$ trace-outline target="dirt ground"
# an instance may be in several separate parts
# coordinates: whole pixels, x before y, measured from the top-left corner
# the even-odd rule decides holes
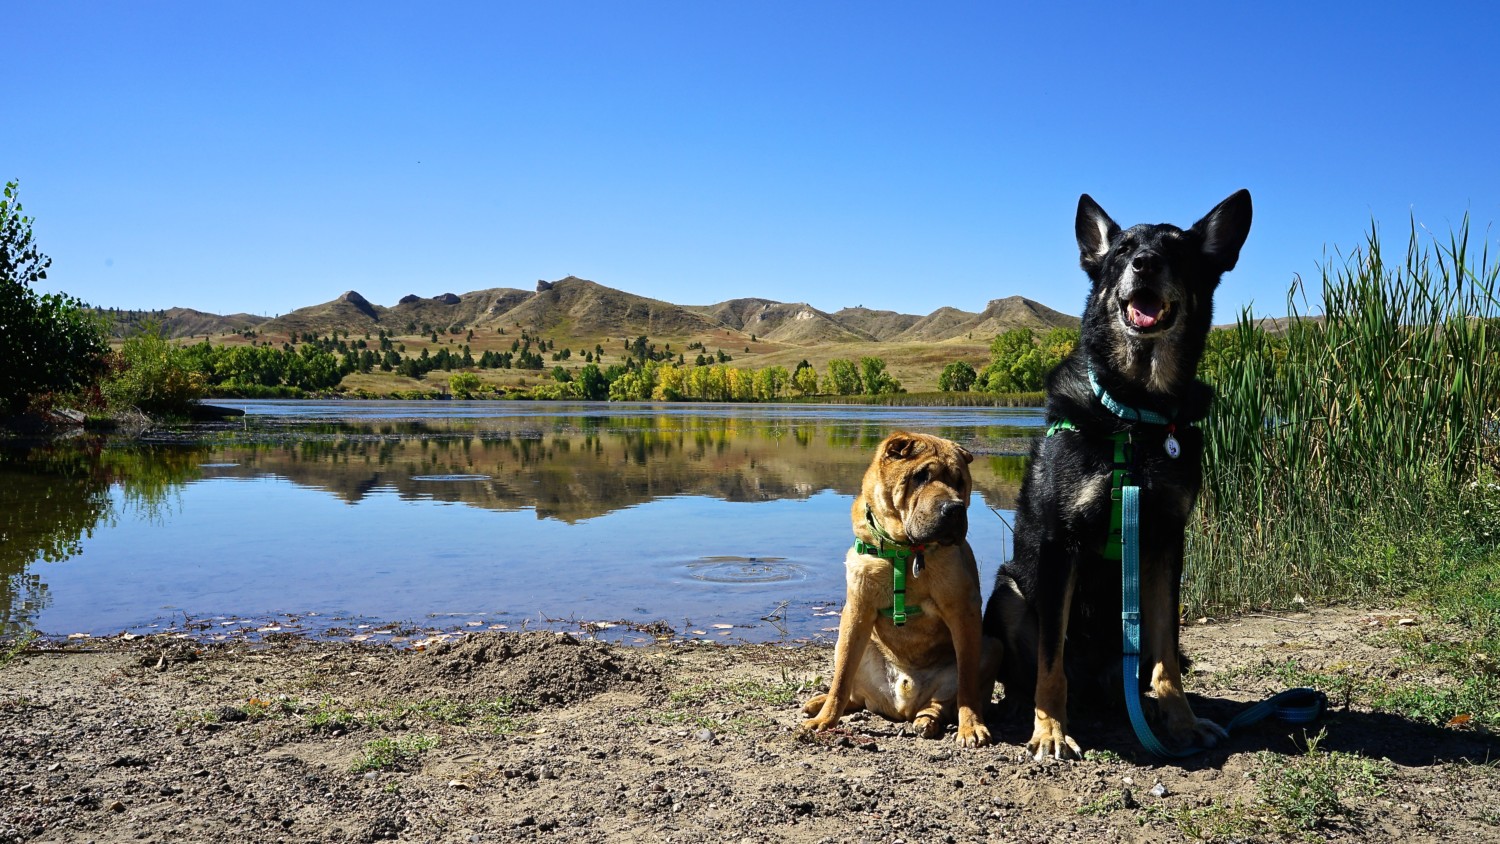
[[[997,746],[965,751],[948,740],[922,740],[879,718],[849,716],[841,730],[810,741],[797,736],[798,708],[832,669],[831,648],[673,643],[636,649],[552,633],[485,633],[418,651],[299,640],[209,646],[167,638],[41,644],[0,667],[0,842],[376,841],[452,842],[527,841],[1149,841],[1302,838],[1368,841],[1489,840],[1500,838],[1500,743],[1468,727],[1435,727],[1335,703],[1318,749],[1386,760],[1378,789],[1340,794],[1340,808],[1311,831],[1289,833],[1257,788],[1267,771],[1303,758],[1302,729],[1269,722],[1234,735],[1226,745],[1186,761],[1158,762],[1141,750],[1121,718],[1078,720],[1072,732],[1091,753],[1085,762],[1024,761],[1021,751],[1030,724],[1002,725]],[[1244,704],[1281,688],[1268,669],[1294,658],[1305,668],[1391,676],[1407,671],[1379,635],[1396,624],[1428,622],[1368,611],[1326,610],[1286,617],[1251,617],[1186,627],[1183,645],[1196,660],[1189,682],[1198,714],[1225,721]]]

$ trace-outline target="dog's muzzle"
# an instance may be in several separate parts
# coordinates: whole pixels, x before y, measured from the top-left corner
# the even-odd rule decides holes
[[[940,505],[934,518],[929,523],[930,529],[924,532],[908,530],[908,535],[913,544],[927,544],[954,545],[966,540],[968,526],[966,505],[961,501],[952,500],[944,502]],[[919,532],[926,535],[918,536]]]
[[[1165,330],[1171,325],[1176,309],[1170,278],[1164,271],[1164,263],[1159,253],[1149,249],[1144,249],[1133,256],[1128,277],[1120,292],[1118,300],[1121,321],[1126,328],[1138,335],[1146,335]]]

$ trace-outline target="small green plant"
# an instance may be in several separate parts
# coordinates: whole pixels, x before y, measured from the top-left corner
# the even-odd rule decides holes
[[[359,716],[353,711],[336,702],[331,698],[325,696],[307,715],[307,723],[310,728],[316,731],[350,730],[359,723]]]
[[[461,701],[443,698],[434,698],[413,703],[399,702],[390,704],[386,710],[394,720],[412,719],[457,726],[481,726],[496,734],[508,734],[516,731],[525,721],[519,714],[526,706],[517,699],[506,695],[495,699],[476,701]]]
[[[33,643],[39,639],[40,635],[34,630],[26,630],[7,643],[0,643],[0,669],[13,661]]]
[[[351,773],[364,773],[370,771],[398,768],[415,760],[422,753],[437,746],[440,742],[436,736],[413,735],[396,738],[380,738],[366,742],[360,755],[351,766]]]
[[[1383,782],[1390,774],[1390,763],[1339,752],[1322,752],[1317,747],[1326,734],[1306,738],[1307,751],[1303,756],[1290,758],[1267,751],[1258,754],[1256,767],[1252,774],[1261,800],[1296,830],[1310,831],[1326,826],[1333,818],[1350,816],[1353,810],[1346,801],[1357,798],[1376,797],[1383,793]]]

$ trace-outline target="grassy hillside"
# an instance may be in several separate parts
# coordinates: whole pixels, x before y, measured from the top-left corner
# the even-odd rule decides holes
[[[803,303],[782,303],[760,298],[733,299],[707,306],[682,306],[621,291],[581,278],[569,277],[553,282],[538,282],[536,291],[496,288],[426,297],[409,294],[391,307],[372,303],[356,291],[274,318],[222,317],[181,308],[155,314],[166,336],[185,342],[209,339],[216,345],[252,345],[295,349],[309,336],[332,337],[360,350],[380,350],[383,337],[399,356],[435,356],[445,350],[453,355],[516,354],[528,347],[542,355],[543,369],[486,369],[478,372],[484,387],[530,387],[547,380],[558,365],[575,377],[594,357],[604,367],[623,362],[631,344],[642,335],[666,360],[691,365],[701,356],[746,370],[782,365],[790,371],[805,359],[823,375],[830,359],[881,358],[907,391],[933,391],[943,367],[960,359],[978,368],[988,359],[988,344],[996,334],[1020,326],[1042,331],[1060,325],[1077,326],[1077,320],[1020,297],[994,300],[979,314],[944,306],[925,316],[856,307],[829,314]],[[347,377],[340,389],[382,394],[446,387],[447,370],[417,380],[377,369]],[[121,322],[121,337],[140,323]]]

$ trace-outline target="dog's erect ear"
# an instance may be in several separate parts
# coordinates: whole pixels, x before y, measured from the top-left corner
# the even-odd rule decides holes
[[[894,460],[908,459],[913,457],[922,450],[923,443],[913,435],[905,432],[895,432],[884,441],[883,455],[885,459]]]
[[[1248,235],[1252,218],[1252,205],[1250,192],[1243,189],[1227,198],[1194,225],[1191,229],[1203,237],[1203,252],[1220,272],[1228,272],[1235,267],[1242,247]]]
[[[1080,251],[1081,265],[1091,276],[1099,269],[1113,239],[1121,229],[1096,202],[1087,193],[1080,196],[1075,223],[1075,231]]]

